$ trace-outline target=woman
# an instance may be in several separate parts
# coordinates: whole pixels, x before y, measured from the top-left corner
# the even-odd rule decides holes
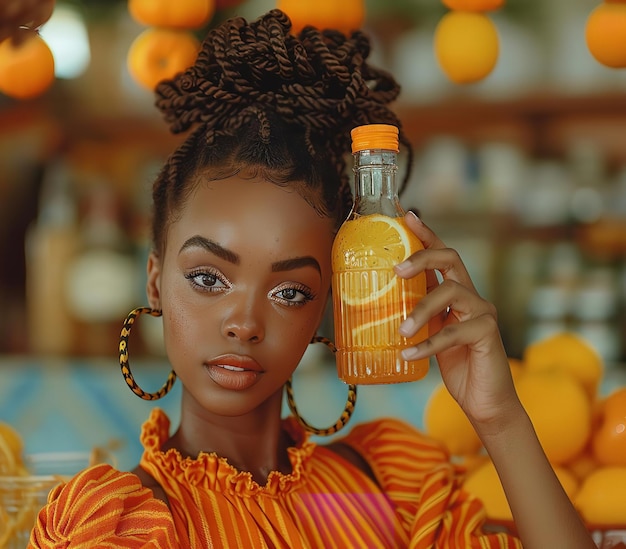
[[[369,44],[364,34],[344,35],[307,28],[297,38],[289,33],[290,22],[276,9],[252,24],[236,18],[210,32],[193,68],[159,86],[157,103],[174,132],[190,131],[189,137],[170,157],[154,184],[153,250],[147,263],[149,313],[162,314],[167,355],[183,387],[180,428],[170,436],[168,418],[156,408],[142,430],[145,453],[134,472],[120,472],[107,465],[93,466],[52,492],[31,535],[31,547],[457,547],[519,547],[521,542],[508,535],[482,532],[484,513],[479,502],[461,490],[459,474],[440,447],[400,420],[384,419],[356,427],[329,445],[314,444],[296,418],[280,418],[284,389],[321,322],[330,287],[330,255],[333,238],[351,203],[346,164],[350,128],[369,123],[401,124],[386,105],[397,96],[398,86],[391,76],[368,65]],[[401,327],[406,336],[430,321],[433,335],[425,342],[405,352],[407,360],[435,355],[446,385],[470,419],[498,469],[524,548],[595,547],[554,475],[514,389],[493,306],[479,297],[458,254],[448,249],[414,214],[407,214],[407,224],[427,247],[396,267],[398,276],[410,277],[427,270],[432,282],[429,293]],[[137,395],[151,399],[164,395],[174,377],[154,396],[137,387],[128,366],[127,345],[133,312],[122,335],[121,354],[125,380]],[[434,270],[441,272],[444,282],[437,285]]]

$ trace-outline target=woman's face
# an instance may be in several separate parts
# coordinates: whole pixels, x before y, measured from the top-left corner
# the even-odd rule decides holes
[[[331,277],[330,258],[333,235],[332,219],[320,217],[302,197],[291,189],[279,187],[263,179],[235,177],[200,183],[180,214],[168,229],[166,249],[162,258],[150,257],[148,291],[152,307],[162,308],[165,342],[168,356],[186,391],[202,408],[217,415],[236,416],[251,412],[270,397],[277,395],[296,367],[321,320],[327,300]]]

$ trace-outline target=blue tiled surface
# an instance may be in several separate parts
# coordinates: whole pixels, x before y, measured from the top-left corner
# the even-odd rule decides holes
[[[158,402],[144,401],[135,396],[126,386],[116,360],[72,359],[58,360],[23,357],[2,357],[0,361],[0,419],[14,426],[24,438],[26,453],[80,451],[89,451],[95,446],[105,446],[113,440],[120,444],[115,453],[119,469],[133,468],[141,456],[141,447],[138,440],[141,426],[154,406],[164,409],[171,419],[173,429],[179,422],[180,383],[175,384],[171,393]],[[382,416],[399,417],[419,427],[423,427],[423,411],[429,396],[440,379],[435,366],[425,379],[414,383],[378,386],[360,386],[355,414],[346,431],[359,422]],[[325,427],[335,422],[342,410],[346,397],[346,386],[337,379],[334,368],[329,364],[309,364],[299,370],[293,380],[294,392],[300,413],[313,425]],[[155,391],[165,380],[169,369],[165,362],[133,362],[133,372],[138,383],[147,391]],[[624,369],[610,368],[605,375],[601,392],[606,393],[616,386],[626,384]]]
[[[95,446],[105,446],[112,441],[120,443],[115,455],[121,468],[129,468],[136,464],[142,452],[138,439],[141,423],[146,419],[155,403],[141,400],[128,389],[121,375],[119,366],[115,360],[45,360],[33,358],[5,358],[0,361],[0,420],[7,422],[17,429],[24,439],[26,453],[78,451],[89,451]],[[161,364],[151,367],[146,364],[132,366],[136,379],[147,390],[154,390],[160,387],[167,375],[167,365]],[[181,387],[175,387],[171,394],[157,404],[168,413],[174,423],[178,421],[178,399]]]
[[[0,358],[0,420],[7,422],[17,429],[23,437],[26,453],[78,451],[88,451],[95,446],[105,446],[113,440],[120,444],[115,453],[120,469],[132,468],[141,457],[141,447],[138,440],[141,426],[154,406],[164,409],[172,421],[173,429],[179,422],[180,383],[176,383],[170,394],[157,402],[144,401],[134,395],[126,386],[116,360],[71,359],[63,360],[11,357]],[[438,380],[436,373],[431,373],[425,380],[415,383],[373,387],[359,387],[356,411],[346,431],[357,422],[384,415],[399,417],[421,427],[424,404]],[[293,381],[294,392],[300,413],[311,423],[320,427],[325,427],[335,422],[343,409],[347,394],[345,385],[338,380],[332,366],[323,364],[304,368],[298,371]],[[164,362],[149,363],[135,362],[132,367],[135,378],[145,391],[155,391],[165,381],[169,368]]]

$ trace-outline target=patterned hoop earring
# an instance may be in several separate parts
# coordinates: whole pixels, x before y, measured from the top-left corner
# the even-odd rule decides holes
[[[341,430],[349,421],[354,412],[357,396],[357,389],[355,384],[348,384],[348,397],[343,412],[335,424],[325,429],[320,429],[311,425],[300,416],[295,402],[291,376],[285,385],[288,406],[300,425],[308,431],[316,435],[323,436],[329,436]],[[313,336],[311,343],[321,342],[331,349],[333,353],[336,352],[336,346],[328,339],[321,336]]]
[[[154,393],[145,392],[135,381],[130,368],[128,357],[128,342],[132,326],[139,315],[146,313],[154,317],[160,317],[162,312],[148,307],[139,307],[129,313],[124,322],[121,332],[119,344],[119,361],[122,373],[127,384],[133,393],[144,400],[157,400],[165,396],[171,389],[176,380],[176,373],[172,370],[163,386]]]

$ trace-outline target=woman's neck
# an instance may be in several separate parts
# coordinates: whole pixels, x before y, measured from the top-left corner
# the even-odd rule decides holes
[[[264,485],[270,472],[277,471],[286,474],[291,473],[291,464],[288,457],[287,448],[293,445],[293,440],[282,427],[281,411],[282,407],[282,393],[273,397],[253,412],[244,416],[230,417],[216,416],[198,408],[197,403],[190,403],[190,396],[183,394],[180,426],[174,435],[164,443],[162,450],[177,449],[183,457],[196,458],[200,452],[213,453],[228,460],[229,464],[242,471],[248,471],[257,483]]]

